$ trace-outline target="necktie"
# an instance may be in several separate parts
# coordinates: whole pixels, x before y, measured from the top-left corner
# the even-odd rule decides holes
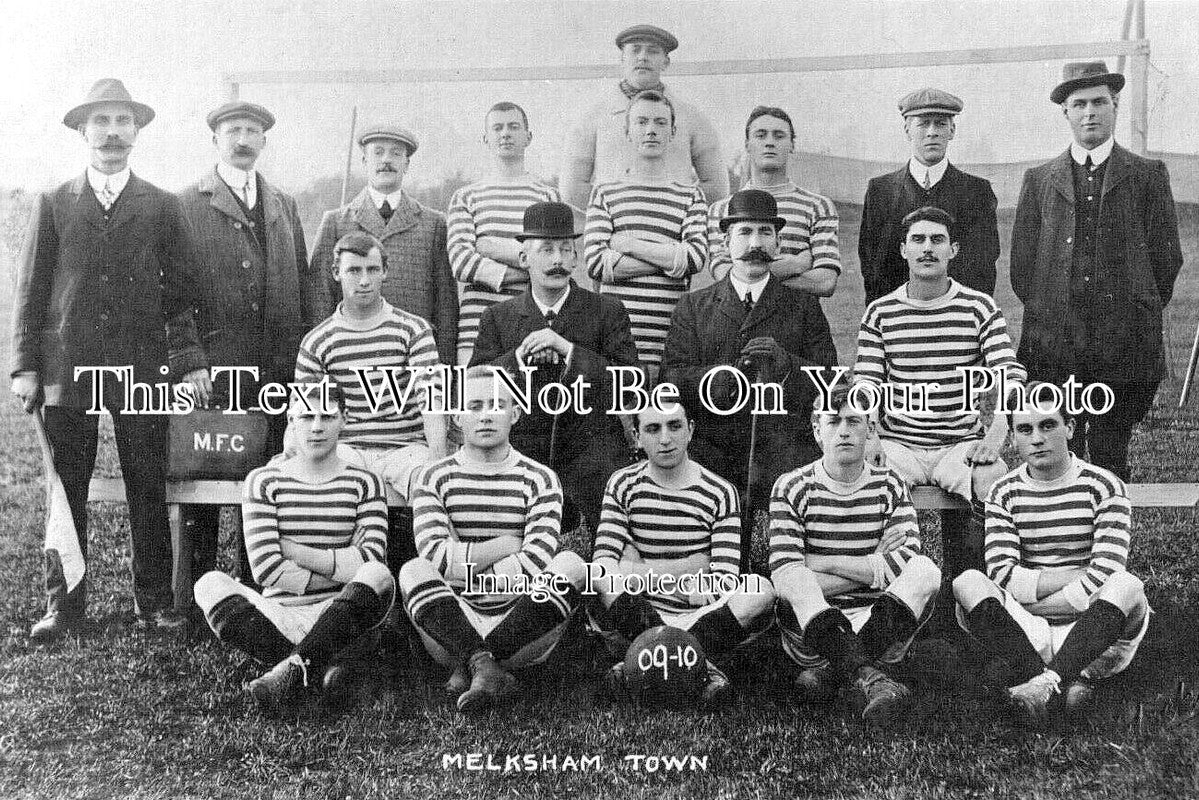
[[[1094,171],[1095,166],[1089,153],[1085,160],[1084,166],[1088,173]]]
[[[384,199],[379,211],[382,218],[385,223],[388,223],[393,214],[393,210],[387,199]]]
[[[552,328],[553,321],[554,321],[557,315],[553,310],[550,310],[545,313],[546,326]]]
[[[931,187],[931,170],[926,169],[924,178],[923,187],[927,192]]]
[[[748,316],[751,312],[754,305],[754,301],[752,295],[752,291],[747,290],[744,300],[744,307],[745,315]]]
[[[254,204],[251,197],[251,189],[250,180],[248,177],[242,188],[242,198],[243,202],[247,208],[253,208]]]
[[[117,195],[111,185],[111,179],[106,178],[104,185],[100,193],[97,195],[98,199],[105,211],[110,210],[116,199]]]

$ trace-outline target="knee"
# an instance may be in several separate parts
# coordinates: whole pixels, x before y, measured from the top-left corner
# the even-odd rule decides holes
[[[367,586],[380,596],[386,596],[394,591],[394,580],[386,564],[379,562],[365,562],[354,574],[352,581]]]
[[[410,560],[401,567],[399,574],[399,586],[401,593],[405,596],[409,595],[415,587],[424,582],[431,580],[442,580],[441,576],[433,565],[423,558],[419,557]]]
[[[1001,459],[991,464],[976,466],[972,471],[973,498],[981,500],[985,499],[990,491],[991,487],[1008,471],[1006,465]]]
[[[940,587],[941,577],[941,571],[929,557],[922,555],[917,555],[910,559],[904,566],[902,574],[909,575],[922,587],[930,587],[935,590]]]
[[[988,596],[992,594],[993,583],[979,570],[969,569],[958,575],[953,581],[952,587],[955,600],[967,610],[971,609]]]
[[[1116,572],[1109,576],[1100,590],[1099,597],[1112,603],[1127,613],[1145,602],[1144,584],[1140,579],[1128,572]]]
[[[547,566],[547,570],[565,578],[578,590],[583,590],[587,577],[587,565],[579,555],[570,551],[562,551],[555,556]]]
[[[773,585],[769,579],[759,575],[745,575],[743,579],[743,585],[731,601],[746,617],[753,618],[769,613],[773,610],[777,596]]]
[[[193,588],[193,593],[197,604],[206,615],[217,605],[232,594],[239,594],[237,581],[225,573],[215,570],[206,573],[197,580]]]

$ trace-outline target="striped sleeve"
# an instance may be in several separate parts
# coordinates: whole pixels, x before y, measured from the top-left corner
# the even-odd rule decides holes
[[[265,588],[278,590],[295,595],[304,594],[313,573],[283,556],[280,548],[279,513],[273,496],[274,470],[268,467],[258,469],[251,473],[244,483],[242,508],[243,528],[248,557],[255,580]]]
[[[1036,586],[1038,577],[1036,572],[1020,565],[1020,537],[1006,500],[1008,493],[1006,482],[1001,482],[994,487],[985,505],[986,514],[985,529],[984,561],[987,575],[999,586],[1011,592],[1020,603],[1036,602]]]
[[[447,240],[447,251],[454,276],[461,283],[477,283],[484,284],[499,293],[507,268],[505,264],[482,256],[476,249],[477,235],[474,212],[471,206],[472,193],[470,187],[461,187],[453,196],[447,212],[448,235]]]
[[[826,198],[813,195],[812,220],[809,240],[812,257],[812,268],[830,268],[840,274],[842,270],[838,239],[839,218],[834,204]]]
[[[322,323],[306,334],[301,343],[297,356],[294,374],[294,380],[300,383],[320,380],[325,374],[325,370],[319,355],[315,351],[316,342],[319,341],[318,333],[324,327]]]
[[[557,534],[561,527],[563,495],[557,476],[551,471],[542,467],[530,472],[531,479],[528,483],[530,494],[527,498],[527,513],[521,548],[518,552],[497,561],[492,567],[493,573],[516,575],[522,573],[532,578],[544,571],[559,549]]]
[[[886,381],[886,356],[883,339],[878,319],[878,306],[872,303],[867,309],[860,324],[857,342],[857,357],[853,373],[853,382],[866,381],[879,385]]]
[[[1062,589],[1064,595],[1079,612],[1086,610],[1094,596],[1112,574],[1126,570],[1130,543],[1131,507],[1122,483],[1116,481],[1098,504],[1095,515],[1093,538],[1090,556],[1084,575]]]
[[[604,559],[620,561],[626,548],[632,541],[626,499],[630,480],[626,471],[619,470],[609,477],[602,502],[601,514],[593,549],[593,561]]]
[[[740,499],[730,483],[724,482],[723,486],[712,487],[719,491],[716,516],[712,529],[712,536],[710,556],[711,560],[710,568],[712,572],[740,574],[740,551],[742,524],[740,513]]]
[[[703,267],[708,255],[708,209],[701,189],[695,185],[683,225],[681,240],[682,246],[680,255],[676,257],[676,273],[684,277],[698,273]],[[685,262],[685,267],[682,271],[677,269],[679,258]]]
[[[985,365],[993,370],[1004,370],[1010,385],[1021,386],[1027,381],[1027,370],[1017,361],[1010,337],[1007,331],[1006,322],[1001,310],[996,305],[993,311],[981,326],[979,337]]]
[[[909,560],[921,552],[921,542],[917,516],[907,484],[893,472],[888,485],[888,494],[892,507],[884,527],[884,535],[894,530],[901,530],[905,535],[904,544],[898,548],[882,555],[884,567],[884,586],[889,586],[899,575]]]
[[[427,469],[415,492],[413,500],[414,538],[419,555],[434,566],[447,580],[465,580],[465,572],[463,565],[468,559],[468,545],[455,539],[452,533],[452,524],[443,499],[444,484],[449,481],[449,476],[439,468],[440,464],[434,464]]]
[[[707,229],[708,247],[708,270],[715,280],[720,280],[731,268],[732,264],[727,248],[725,237],[718,224],[725,214],[729,202],[726,198],[711,205],[708,211]]]
[[[588,275],[595,281],[611,283],[611,270],[619,260],[621,254],[608,248],[614,228],[612,216],[607,203],[603,184],[593,188],[586,212],[584,254]],[[605,281],[605,272],[609,278]]]
[[[803,566],[805,562],[805,534],[803,516],[803,492],[805,485],[801,471],[797,470],[781,475],[773,487],[770,502],[770,541],[769,566],[772,576],[784,568],[796,565]]]

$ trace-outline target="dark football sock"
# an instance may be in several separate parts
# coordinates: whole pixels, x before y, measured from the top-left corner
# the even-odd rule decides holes
[[[951,580],[963,571],[974,569],[985,573],[984,565],[985,555],[985,534],[986,516],[985,503],[983,499],[974,498],[971,502],[970,516],[968,524],[964,530],[965,534],[961,549],[962,564],[957,572],[949,576]]]
[[[521,596],[506,618],[484,639],[485,647],[491,651],[496,660],[504,660],[513,656],[522,648],[542,637],[567,620],[571,612],[579,603],[582,594],[571,585],[566,593],[560,596],[560,602],[565,605],[565,610],[557,601],[548,599],[538,603],[531,595]]]
[[[861,647],[858,637],[854,634],[851,624],[840,609],[830,607],[820,612],[810,620],[804,631],[804,642],[812,650],[829,661],[835,670],[845,678],[852,679],[856,674],[858,668],[866,663],[861,653]]]
[[[448,596],[440,596],[422,604],[419,611],[413,616],[413,620],[418,629],[430,637],[448,653],[454,660],[455,665],[465,663],[473,653],[486,649],[482,638],[465,616],[456,598]],[[413,593],[420,591],[421,587],[417,586]]]
[[[625,592],[619,595],[608,610],[602,627],[609,630],[614,630],[625,638],[631,641],[646,630],[665,624],[655,608],[642,596]]]
[[[981,645],[984,651],[991,657],[1003,659],[1011,668],[1008,678],[1010,685],[1018,685],[1043,672],[1045,666],[1040,656],[1023,631],[997,598],[987,597],[966,615],[969,632]]]
[[[388,555],[387,560],[388,566],[393,575],[398,575],[400,568],[410,560],[416,557],[417,553],[414,539],[413,520],[413,513],[411,507],[388,508]]]
[[[707,658],[713,659],[728,651],[745,639],[746,631],[743,625],[739,622],[727,604],[700,617],[689,631],[700,643]]]
[[[971,512],[963,509],[942,509],[941,514],[941,534],[943,554],[942,572],[944,578],[950,581],[967,569],[966,563],[968,556],[966,548],[971,522]]]
[[[906,641],[914,635],[917,625],[917,621],[912,611],[900,600],[887,594],[883,594],[875,601],[870,617],[858,634],[862,656],[869,661],[877,661],[894,643]]]
[[[1119,638],[1127,621],[1127,615],[1115,605],[1105,600],[1096,599],[1078,619],[1057,653],[1047,667],[1060,675],[1063,688],[1076,679],[1084,669]]]
[[[292,651],[293,645],[246,597],[235,594],[222,600],[213,607],[206,617],[219,640],[248,654],[263,664],[272,666],[288,656]]]
[[[349,582],[319,617],[309,632],[294,649],[319,676],[333,657],[382,620],[387,610],[384,599],[369,586],[356,582]]]

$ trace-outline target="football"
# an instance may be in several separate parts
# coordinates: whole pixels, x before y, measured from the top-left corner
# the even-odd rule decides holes
[[[658,626],[642,633],[632,643],[625,654],[624,669],[628,691],[635,701],[649,705],[683,706],[695,701],[704,686],[707,670],[706,658],[699,642],[693,635],[681,629],[669,626]]]

